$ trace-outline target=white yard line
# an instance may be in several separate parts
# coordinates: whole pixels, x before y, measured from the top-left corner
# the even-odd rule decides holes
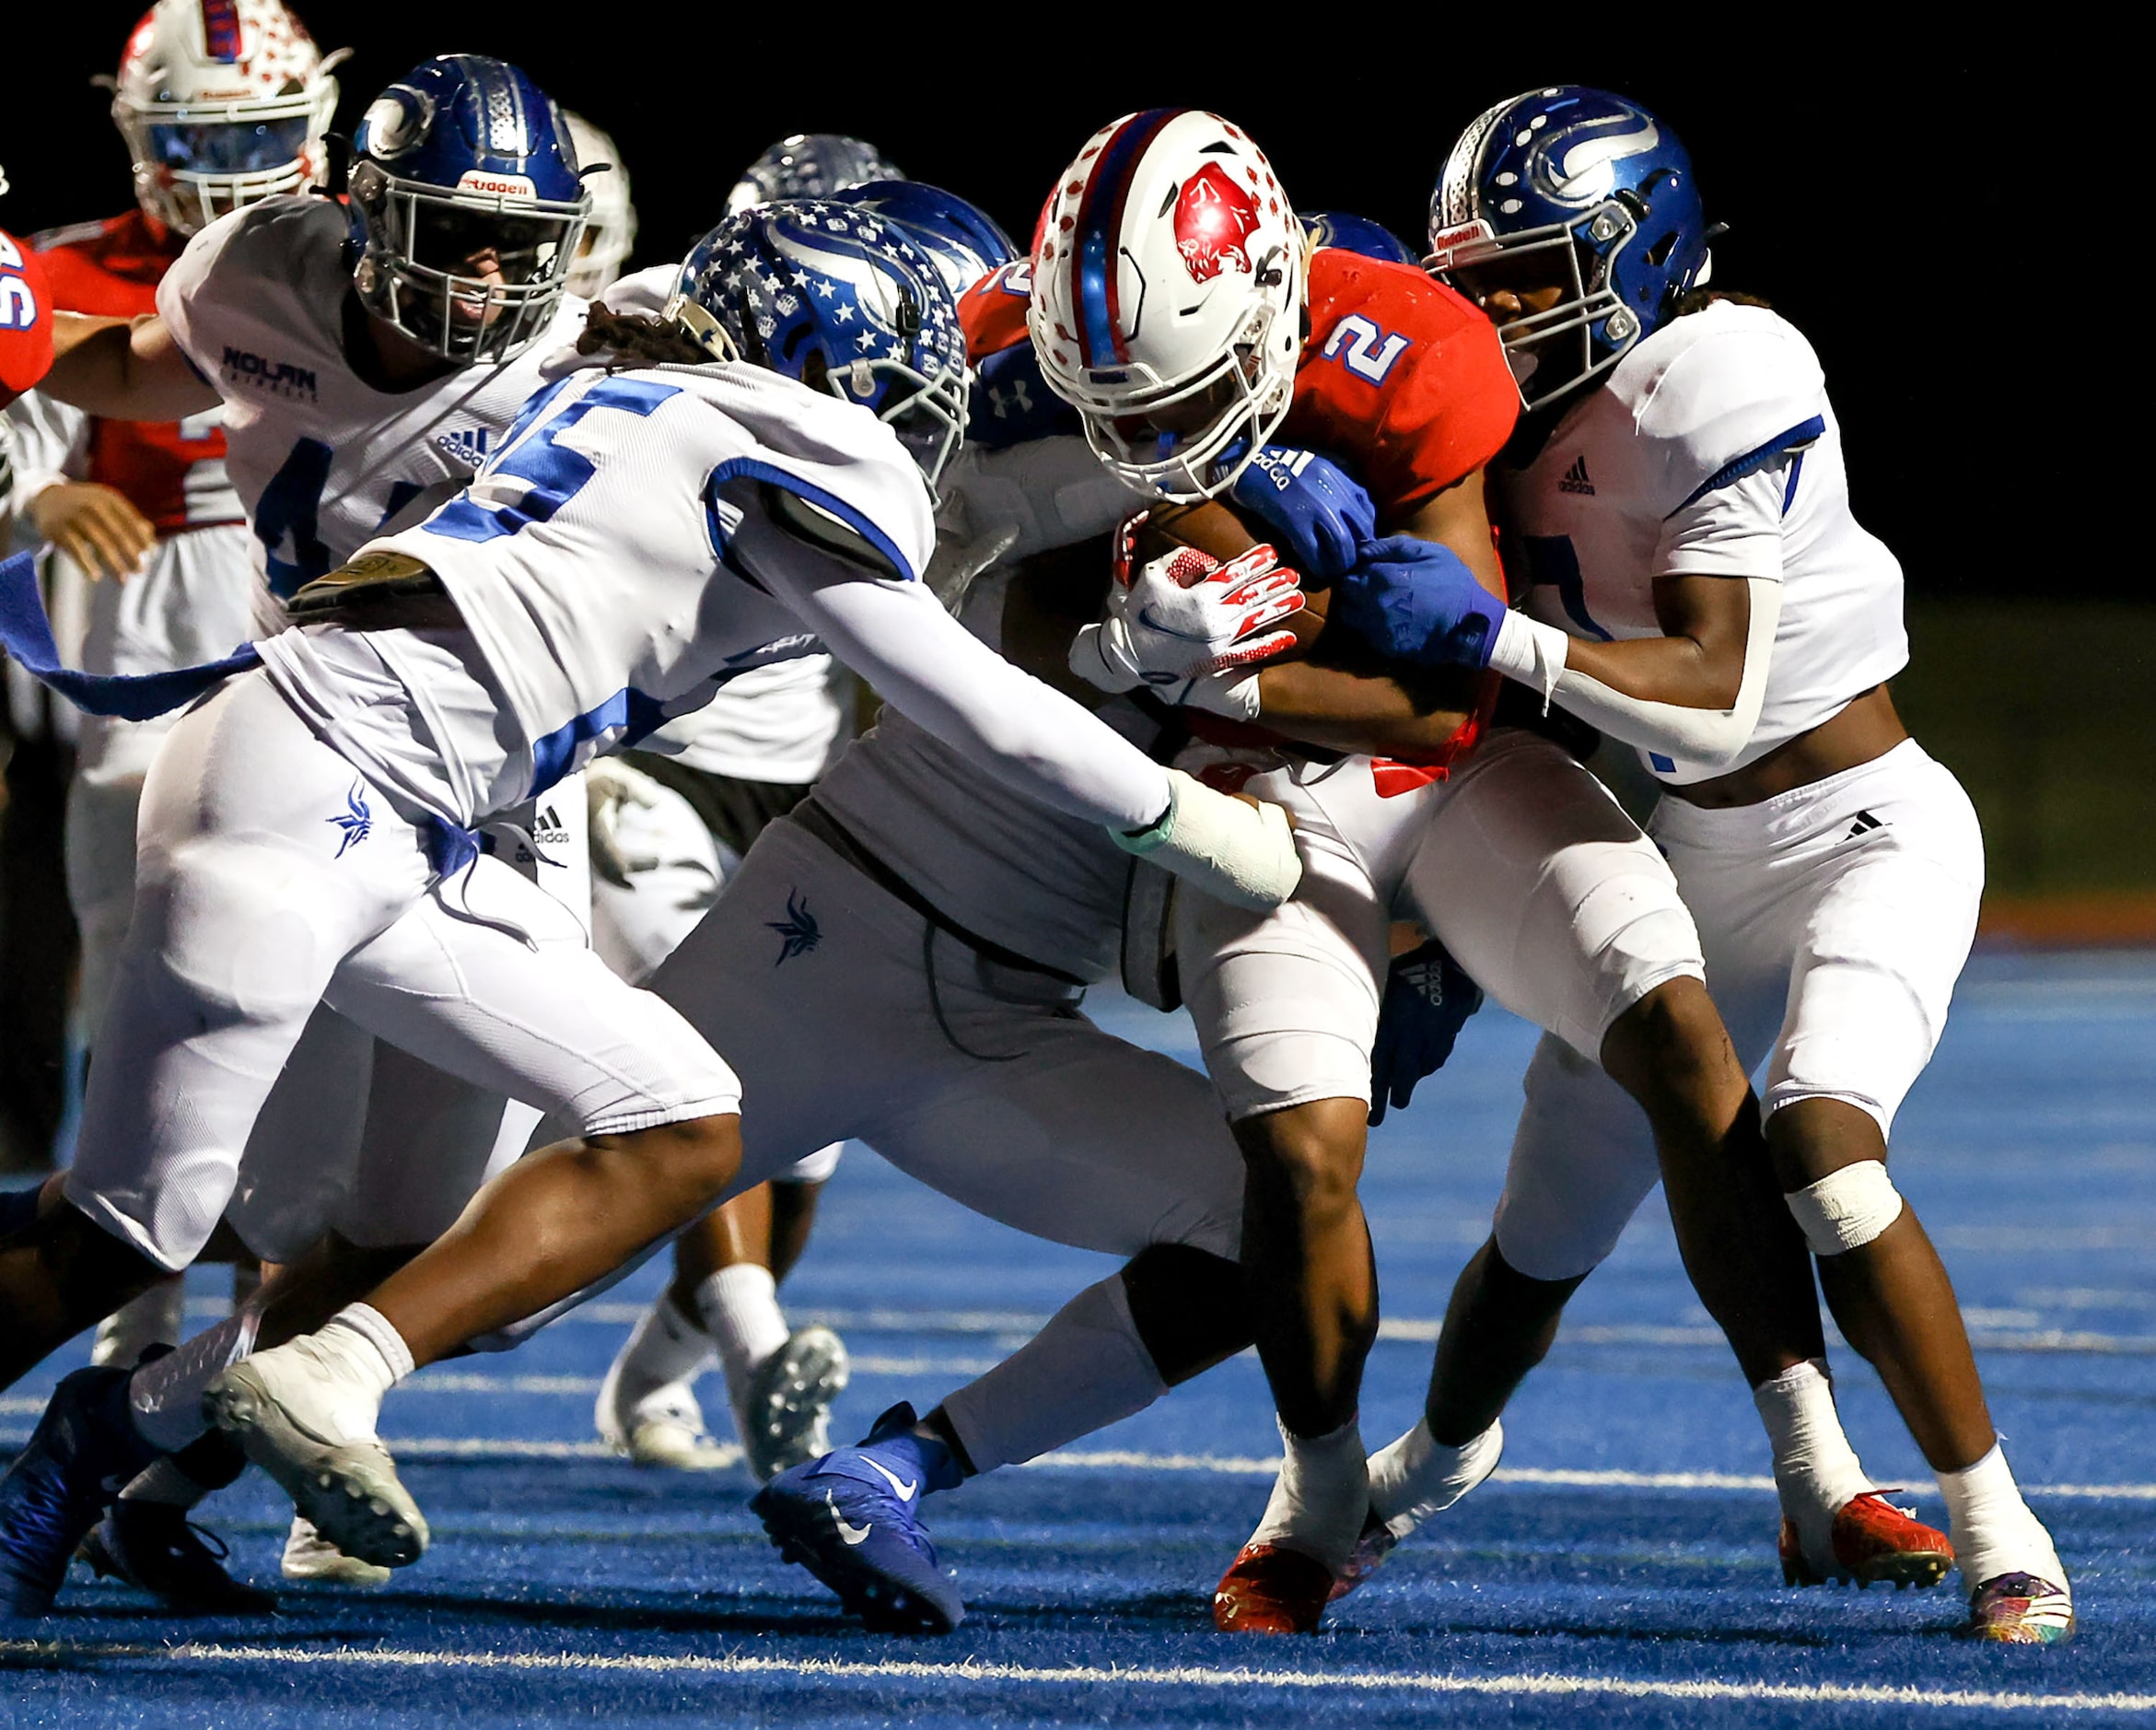
[[[1546,1672],[1493,1675],[1196,1666],[1104,1666],[645,1654],[499,1654],[388,1648],[320,1650],[193,1643],[172,1646],[0,1641],[0,1655],[77,1663],[139,1660],[201,1664],[543,1673],[595,1673],[923,1682],[958,1689],[1094,1686],[1163,1691],[1259,1689],[1347,1694],[1594,1697],[1700,1701],[1883,1705],[1911,1712],[2139,1712],[2156,1711],[2156,1694],[2043,1692],[1749,1681],[1650,1680]]]

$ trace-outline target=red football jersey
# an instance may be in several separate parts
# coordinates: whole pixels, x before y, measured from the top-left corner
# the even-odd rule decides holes
[[[1292,408],[1276,437],[1280,443],[1318,452],[1342,463],[1368,487],[1385,526],[1491,461],[1509,438],[1521,406],[1496,328],[1478,309],[1413,265],[1372,259],[1341,249],[1324,248],[1311,256],[1306,295],[1310,331],[1297,372]]]
[[[989,274],[959,297],[961,323],[967,338],[969,360],[974,364],[1028,339],[1027,317],[1032,277],[1031,260],[1020,259]]]
[[[51,365],[52,350],[52,300],[49,286],[37,255],[4,229],[0,229],[0,407],[36,385]]]
[[[245,521],[237,497],[224,479],[225,438],[215,411],[200,424],[94,420],[90,437],[89,478],[118,490],[147,518],[160,537],[195,528]],[[57,308],[99,316],[132,317],[156,311],[156,286],[185,246],[185,240],[136,210],[118,217],[48,232],[34,241]]]

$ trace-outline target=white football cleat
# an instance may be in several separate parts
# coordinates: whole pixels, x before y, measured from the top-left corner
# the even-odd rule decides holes
[[[283,1576],[295,1580],[320,1582],[364,1587],[380,1586],[391,1577],[391,1570],[347,1555],[320,1536],[312,1524],[303,1516],[296,1515],[289,1530],[281,1562]]]
[[[730,1466],[741,1456],[740,1449],[717,1442],[709,1433],[692,1385],[685,1381],[664,1384],[632,1402],[623,1401],[620,1359],[616,1359],[602,1385],[593,1415],[601,1438],[617,1453],[639,1466],[706,1472]]]
[[[320,1534],[345,1554],[388,1568],[407,1566],[425,1552],[429,1536],[425,1518],[399,1479],[394,1462],[371,1428],[374,1392],[356,1389],[351,1371],[309,1335],[233,1364],[215,1379],[203,1395],[203,1413],[215,1426],[238,1441],[249,1458],[277,1481]]]
[[[735,1416],[748,1466],[760,1481],[767,1482],[782,1472],[831,1453],[828,1427],[831,1406],[850,1380],[850,1362],[843,1340],[828,1327],[812,1323],[798,1329],[750,1375]]]

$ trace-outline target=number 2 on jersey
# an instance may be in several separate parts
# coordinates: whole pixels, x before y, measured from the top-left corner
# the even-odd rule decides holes
[[[1387,332],[1369,319],[1358,314],[1343,315],[1327,337],[1321,353],[1327,358],[1337,359],[1349,372],[1373,385],[1381,384],[1411,342],[1407,336]]]

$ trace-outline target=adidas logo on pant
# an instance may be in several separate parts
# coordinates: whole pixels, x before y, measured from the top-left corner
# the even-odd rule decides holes
[[[1844,838],[1855,839],[1873,830],[1884,826],[1882,821],[1868,811],[1860,811]]]
[[[1595,496],[1596,489],[1589,477],[1583,454],[1577,458],[1559,481],[1559,491],[1567,494]]]

